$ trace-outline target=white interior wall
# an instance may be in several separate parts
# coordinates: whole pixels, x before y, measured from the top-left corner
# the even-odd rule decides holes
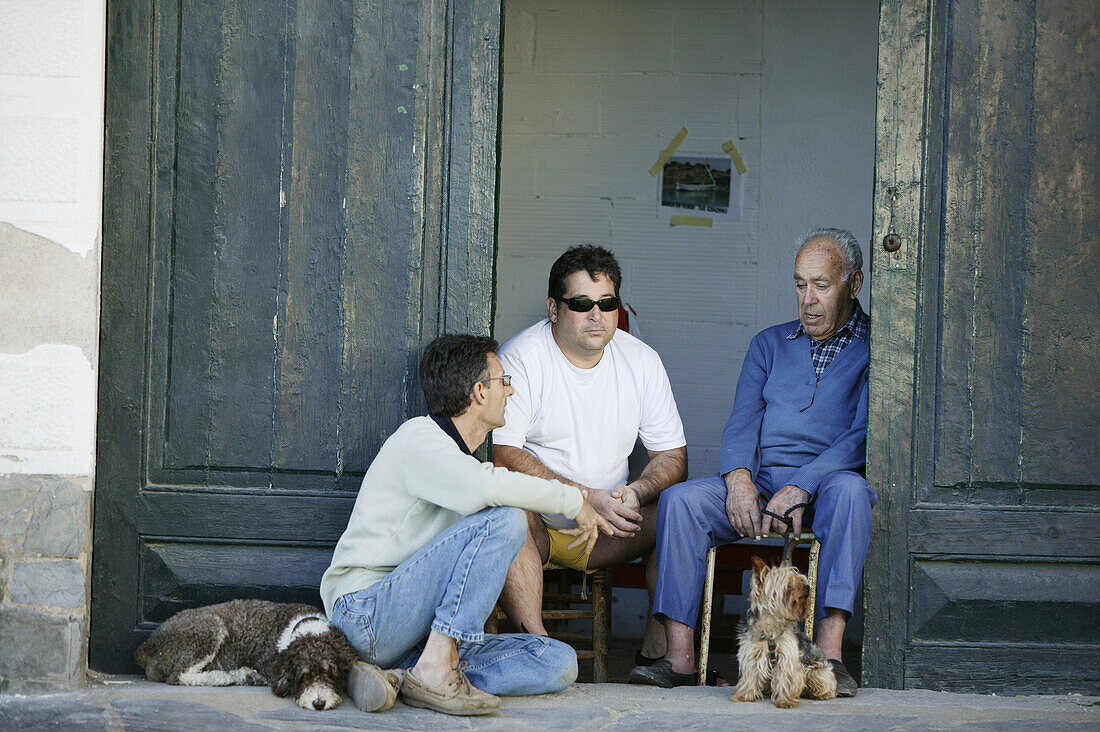
[[[862,242],[870,238],[875,114],[878,3],[873,0],[845,0],[832,2],[685,0],[507,0],[505,24],[504,87],[495,334],[502,341],[545,314],[546,279],[551,262],[568,246],[585,241],[614,250],[624,270],[623,296],[639,313],[640,336],[662,354],[686,428],[692,477],[716,471],[720,438],[748,341],[758,329],[796,317],[791,279],[794,239],[817,225],[850,228]],[[679,152],[721,153],[721,143],[733,138],[748,167],[742,221],[715,221],[713,228],[673,227],[656,215],[656,181],[647,170],[682,126],[690,131]]]

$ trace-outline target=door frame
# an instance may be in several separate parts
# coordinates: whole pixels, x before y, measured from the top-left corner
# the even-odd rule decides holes
[[[938,297],[942,156],[944,124],[946,3],[933,0],[883,0],[880,7],[877,117],[870,287],[871,338],[866,479],[879,496],[864,576],[865,600],[862,679],[865,686],[892,688],[904,687],[909,605],[908,568],[909,512],[915,497],[920,461],[931,458],[915,449],[914,436],[927,433],[930,425],[918,424],[918,395],[936,384],[936,320],[920,316],[929,298]],[[898,252],[886,252],[879,243],[892,227],[903,239]],[[900,568],[906,581],[900,584],[893,580]]]

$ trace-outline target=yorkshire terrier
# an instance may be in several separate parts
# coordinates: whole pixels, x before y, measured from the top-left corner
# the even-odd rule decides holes
[[[793,566],[786,564],[776,567],[767,566],[758,556],[752,556],[753,571],[748,619],[740,627],[738,657],[740,676],[735,692],[729,697],[734,701],[752,702],[761,699],[768,691],[777,708],[791,708],[797,706],[801,696],[817,699],[831,699],[836,697],[837,684],[832,668],[825,655],[806,635],[801,624],[809,610],[809,581]]]

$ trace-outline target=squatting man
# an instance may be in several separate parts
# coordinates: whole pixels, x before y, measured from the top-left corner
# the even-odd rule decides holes
[[[385,441],[364,478],[346,529],[338,543],[320,588],[326,612],[363,658],[349,673],[349,693],[360,710],[381,711],[392,705],[398,689],[405,703],[455,715],[484,715],[499,709],[501,695],[527,695],[559,691],[572,684],[577,674],[577,655],[569,645],[543,636],[527,634],[486,635],[483,628],[504,586],[507,570],[528,536],[525,510],[570,516],[577,527],[565,530],[575,544],[591,550],[599,531],[610,532],[612,527],[584,501],[584,493],[576,487],[481,463],[472,455],[491,430],[502,425],[511,382],[496,355],[496,340],[468,335],[444,335],[427,346],[419,362],[419,376],[430,416],[410,419]]]

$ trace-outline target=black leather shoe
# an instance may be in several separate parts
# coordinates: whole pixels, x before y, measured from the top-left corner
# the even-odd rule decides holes
[[[635,665],[638,667],[646,667],[651,666],[658,661],[663,659],[665,657],[662,656],[651,658],[644,655],[638,650],[635,655]]]
[[[672,688],[682,686],[692,686],[697,685],[697,675],[693,673],[680,673],[673,670],[671,662],[664,658],[656,660],[651,666],[636,666],[629,675],[629,683],[652,685],[664,688]]]
[[[844,698],[856,697],[858,687],[855,681],[846,668],[842,661],[834,659],[828,659],[833,669],[837,684],[837,696]]]

